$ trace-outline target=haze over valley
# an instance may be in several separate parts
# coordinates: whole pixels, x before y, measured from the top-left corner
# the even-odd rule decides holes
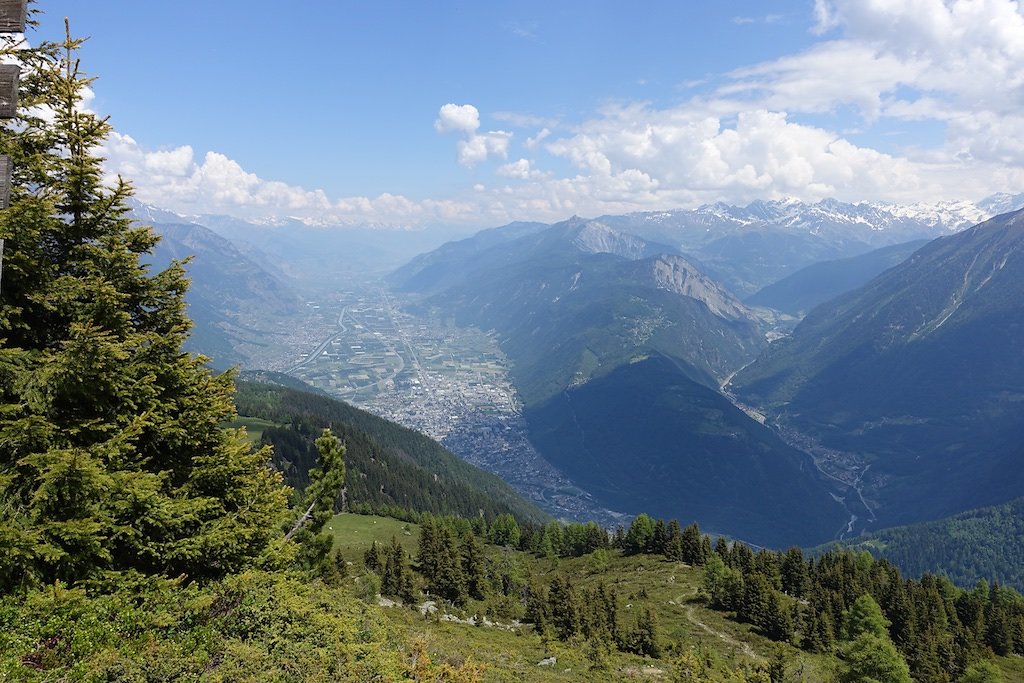
[[[957,235],[993,208],[1024,204],[1024,197],[994,196],[975,205],[907,207],[785,201],[583,219],[554,223],[515,223],[442,244],[390,269],[404,255],[379,248],[376,261],[340,240],[334,253],[359,255],[363,270],[335,266],[311,238],[289,239],[297,227],[261,227],[219,217],[189,218],[137,204],[139,220],[158,218],[168,249],[188,238],[193,249],[191,308],[197,321],[192,348],[250,369],[284,372],[316,389],[422,432],[472,463],[497,474],[554,516],[614,525],[642,511],[700,521],[707,529],[765,545],[813,545],[908,521],[925,521],[1015,497],[1012,484],[983,495],[948,496],[913,483],[934,505],[934,512],[916,502],[911,515],[890,510],[906,498],[879,451],[851,448],[778,410],[741,384],[802,334],[805,311],[899,269],[932,238]],[[844,383],[827,390],[837,404],[855,400]],[[875,404],[883,388],[864,395]]]
[[[810,0],[620,3],[518,1],[514,3],[0,0],[0,680],[25,681],[197,681],[537,683],[1007,683],[1024,680],[1024,4],[1014,0]]]

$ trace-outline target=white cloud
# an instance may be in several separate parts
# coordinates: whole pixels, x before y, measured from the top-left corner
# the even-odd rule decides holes
[[[814,7],[815,24],[812,28],[812,33],[821,35],[838,26],[839,22],[835,16],[831,6],[829,0],[815,0]]]
[[[490,131],[482,134],[473,134],[464,140],[460,140],[457,144],[457,158],[460,165],[471,168],[493,156],[507,158],[508,145],[513,134],[502,131]]]
[[[528,150],[532,150],[552,134],[552,132],[548,127],[544,127],[534,136],[526,140],[524,145]]]
[[[222,213],[249,219],[294,217],[322,224],[401,227],[440,222],[470,222],[478,207],[460,200],[432,200],[414,201],[400,195],[385,193],[375,197],[351,197],[332,200],[321,190],[308,190],[279,181],[263,179],[243,169],[239,163],[218,152],[209,151],[199,160],[190,146],[154,151],[146,150],[128,135],[112,133],[100,151],[105,158],[106,181],[111,182],[119,175],[132,181],[137,197],[142,201],[185,214]]]
[[[478,170],[464,191],[451,198],[415,201],[395,193],[374,197],[329,198],[323,193],[257,177],[220,153],[207,152],[199,159],[190,146],[147,152],[128,136],[114,136],[106,147],[110,170],[134,178],[141,199],[181,211],[316,217],[326,221],[396,225],[422,224],[442,221],[484,225],[519,219],[558,220],[574,213],[587,215],[791,196],[811,201],[832,196],[843,200],[934,201],[1024,190],[1024,67],[1024,18],[1020,4],[1006,0],[815,0],[812,32],[824,36],[802,51],[714,76],[700,87],[706,94],[663,108],[640,102],[607,106],[571,124],[536,114],[496,113],[489,116],[516,130],[541,130],[524,139],[503,130],[487,130],[475,105],[449,103],[440,107],[434,125],[437,134],[455,134],[456,163],[471,170],[496,159],[513,161]],[[893,130],[907,131],[906,136],[885,138]],[[907,139],[902,149],[891,141]]]
[[[526,180],[537,179],[545,177],[544,173],[536,169],[534,169],[530,160],[521,158],[516,161],[499,167],[496,172],[500,176],[522,180]]]
[[[852,199],[916,189],[922,181],[910,163],[854,144],[827,130],[791,122],[784,113],[757,110],[739,113],[734,125],[725,125],[722,119],[683,109],[658,110],[636,105],[607,110],[603,117],[586,122],[575,136],[551,142],[546,148],[553,154],[570,160],[585,176],[617,179],[620,183],[629,174],[640,174],[646,181],[638,188],[645,194],[655,193],[713,201],[724,196],[734,200],[781,196],[796,196],[811,200],[832,196]]]
[[[439,111],[438,118],[434,124],[434,128],[440,133],[455,131],[462,132],[468,135],[473,135],[480,125],[479,112],[473,105],[458,105],[449,103],[442,106]]]
[[[869,122],[881,117],[901,118],[923,99],[933,108],[929,116],[942,120],[952,117],[975,116],[981,118],[1014,116],[1024,103],[1024,15],[1019,3],[1002,0],[817,0],[815,8],[820,27],[841,28],[844,34],[836,40],[820,43],[801,53],[733,72],[734,81],[721,89],[720,95],[787,112],[824,112],[849,103],[858,107]],[[951,136],[951,148],[971,146]]]
[[[472,168],[491,157],[506,158],[512,133],[500,130],[477,133],[480,126],[479,110],[472,105],[458,105],[449,102],[441,107],[434,125],[435,130],[440,133],[461,132],[466,137],[456,143],[457,159],[459,164],[468,168]]]

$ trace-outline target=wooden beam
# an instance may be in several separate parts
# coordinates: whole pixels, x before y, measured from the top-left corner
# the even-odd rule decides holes
[[[12,163],[10,157],[4,155],[0,155],[0,209],[4,209],[8,208],[10,201],[10,189],[12,181]],[[0,281],[2,281],[4,239],[0,237]]]
[[[13,118],[16,114],[20,72],[20,66],[5,64],[0,64],[0,118]]]
[[[0,33],[24,33],[26,20],[27,0],[0,0]]]
[[[0,209],[5,209],[9,207],[10,201],[10,191],[12,180],[12,163],[10,157],[4,155],[0,155]]]

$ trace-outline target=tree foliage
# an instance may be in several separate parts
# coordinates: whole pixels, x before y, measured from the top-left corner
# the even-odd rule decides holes
[[[134,225],[126,212],[131,186],[120,178],[107,185],[96,150],[110,131],[110,123],[83,109],[82,96],[93,80],[82,72],[77,56],[81,43],[69,34],[64,42],[15,52],[23,73],[18,119],[0,132],[0,152],[12,158],[15,171],[10,209],[0,212],[0,236],[6,238],[0,316],[0,591],[60,580],[72,583],[128,570],[201,579],[219,577],[254,563],[278,536],[287,498],[279,476],[267,467],[268,450],[253,451],[238,432],[225,432],[219,425],[233,415],[231,375],[213,376],[202,359],[181,351],[190,327],[183,298],[188,282],[181,263],[151,274],[142,261],[158,240],[150,229]]]

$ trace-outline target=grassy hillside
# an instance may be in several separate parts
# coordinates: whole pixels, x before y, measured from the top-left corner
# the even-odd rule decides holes
[[[571,558],[541,558],[534,554],[490,545],[486,547],[489,564],[512,565],[527,584],[548,584],[557,578],[570,580],[579,592],[596,588],[601,582],[620,595],[622,623],[631,625],[646,607],[654,610],[664,654],[655,658],[614,651],[607,653],[602,667],[597,667],[586,642],[560,642],[556,637],[539,635],[531,625],[487,613],[488,604],[473,601],[461,608],[445,606],[442,612],[424,616],[420,610],[393,606],[382,609],[388,620],[410,640],[423,640],[433,660],[460,663],[471,660],[485,665],[483,681],[619,681],[623,680],[656,681],[671,680],[680,652],[700,651],[718,674],[767,666],[776,646],[747,624],[740,624],[723,613],[708,609],[700,593],[703,569],[649,555],[627,556],[618,551],[610,552],[606,563],[596,562],[593,555]],[[390,544],[390,532],[415,556],[414,539],[418,538],[419,527],[384,518],[340,514],[330,524],[336,543],[346,548],[346,556],[352,564],[348,581],[354,586],[360,582],[362,554],[373,541]],[[836,663],[832,658],[803,652],[791,646],[783,646],[791,676],[801,669],[809,681],[826,681]],[[538,663],[551,657],[557,660],[549,666]],[[477,617],[480,625],[459,622]],[[727,679],[742,683],[747,678]]]
[[[508,511],[521,520],[543,521],[548,517],[499,479],[462,461],[428,437],[331,398],[276,385],[243,382],[239,382],[235,399],[239,415],[271,422],[274,426],[263,426],[261,442],[274,446],[275,464],[284,474],[289,485],[301,489],[308,483],[308,471],[316,462],[315,439],[325,427],[330,427],[346,446],[346,501],[350,508],[395,512],[401,510],[473,517],[481,514],[488,520]]]
[[[490,544],[482,546],[481,562],[489,585],[487,598],[455,604],[420,591],[426,587],[419,571],[414,573],[415,599],[407,604],[378,596],[380,577],[365,570],[362,559],[371,546],[398,542],[407,572],[427,527],[387,518],[344,513],[334,517],[327,526],[347,562],[344,575],[325,580],[294,572],[249,571],[204,584],[141,577],[94,592],[58,585],[0,598],[0,679],[24,681],[84,680],[311,681],[400,681],[460,683],[666,681],[701,683],[822,683],[867,679],[849,677],[848,642],[809,646],[818,609],[833,611],[851,629],[854,597],[876,592],[887,616],[938,610],[938,634],[922,625],[909,642],[898,641],[901,651],[924,653],[942,666],[911,658],[914,682],[1024,681],[1024,662],[1019,655],[997,656],[987,645],[996,623],[1008,629],[1006,646],[1018,653],[1023,646],[1013,630],[1024,622],[1020,596],[1010,592],[959,591],[939,581],[905,582],[886,564],[847,554],[834,554],[805,566],[810,575],[795,573],[787,555],[755,554],[739,546],[712,550],[701,565],[684,563],[650,551],[631,554],[612,547],[573,557],[559,557]],[[626,634],[649,622],[658,652],[646,656],[603,645],[602,635],[562,637],[558,631],[561,615],[551,612],[542,626],[530,612],[536,597],[559,585],[575,596],[614,595],[616,629]],[[780,603],[795,629],[784,643],[770,638],[756,612],[773,603],[758,597],[765,591]],[[971,679],[966,672],[988,661],[995,677]],[[738,597],[732,607],[714,606],[720,587]],[[886,620],[882,627],[897,635],[907,626]],[[803,596],[798,600],[770,586],[774,584]],[[929,641],[942,645],[933,651],[921,645]],[[584,613],[593,605],[576,603]],[[1007,621],[994,620],[997,609]]]
[[[710,608],[706,568],[670,560],[659,554],[630,554],[614,549],[573,557],[545,557],[535,553],[489,545],[485,549],[487,572],[500,584],[500,576],[510,574],[523,585],[524,595],[538,587],[567,581],[578,596],[603,588],[618,595],[618,623],[629,630],[648,609],[653,614],[660,651],[657,656],[641,656],[612,648],[599,653],[592,639],[579,637],[563,641],[551,630],[540,631],[524,620],[522,611],[497,614],[495,600],[470,600],[459,607],[430,596],[420,596],[415,605],[403,606],[386,600],[382,612],[389,622],[409,642],[423,643],[433,662],[460,665],[470,662],[483,666],[482,681],[676,681],[752,683],[782,682],[835,683],[846,665],[831,646],[821,653],[795,647],[803,637],[798,635],[786,644],[770,640],[756,627],[739,619],[735,611]],[[350,564],[346,585],[358,593],[367,576],[360,559],[371,543],[390,543],[389,532],[415,557],[420,527],[387,519],[342,514],[330,522],[336,543],[344,545]],[[860,560],[834,556],[827,574],[836,589],[854,596],[865,592],[864,575],[887,575],[892,570],[880,563],[870,567]],[[987,659],[995,663],[1005,682],[1021,680],[1024,670],[1020,657],[997,657],[984,650],[970,654],[970,662]],[[807,630],[806,615],[819,598],[810,595],[800,601],[783,598],[798,618],[799,629]],[[960,680],[960,673],[915,671],[915,681]],[[736,555],[737,568],[745,562],[762,567],[763,555]],[[953,595],[946,596],[952,620],[967,594],[961,594],[953,608]],[[758,582],[751,578],[759,569],[742,570],[752,584]],[[790,582],[783,563],[783,586]],[[428,599],[438,611],[424,610]],[[864,570],[861,580],[852,577]]]

